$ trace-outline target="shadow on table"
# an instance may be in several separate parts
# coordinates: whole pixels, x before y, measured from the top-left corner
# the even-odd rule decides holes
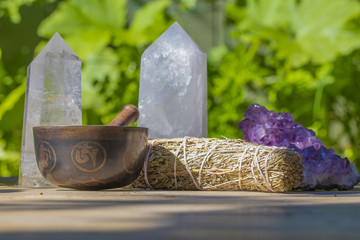
[[[302,190],[296,191],[290,191],[286,193],[288,194],[300,195],[305,194],[318,195],[329,196],[334,195],[338,196],[345,195],[359,195],[360,193],[360,183],[353,188],[354,189],[346,190],[330,190],[332,191],[324,190],[306,191],[300,191]]]
[[[8,202],[0,204],[0,212],[5,211],[13,211],[17,212],[31,210],[37,211],[58,210],[69,210],[94,209],[106,207],[137,206],[142,206],[146,205],[157,206],[165,204],[168,205],[176,205],[180,204],[185,205],[195,206],[199,204],[214,205],[233,205],[234,203],[255,205],[265,205],[263,206],[275,205],[286,197],[290,201],[308,197],[310,195],[338,198],[345,197],[349,199],[354,197],[359,199],[360,206],[360,189],[358,185],[353,191],[298,191],[275,194],[259,193],[259,196],[253,194],[255,192],[243,192],[243,194],[238,194],[241,192],[232,191],[218,192],[218,195],[207,195],[206,192],[192,191],[184,191],[182,195],[172,194],[172,191],[136,191],[116,189],[101,191],[76,191],[69,189],[56,189],[56,193],[62,192],[66,194],[74,195],[78,195],[86,199],[62,199],[46,198],[47,192],[47,188],[37,194],[45,196],[44,198],[36,199],[30,199],[19,204],[18,202]],[[8,193],[24,191],[24,189],[8,188],[0,189],[0,193]],[[106,199],[96,197],[103,193]],[[257,201],[254,203],[255,195]]]
[[[360,233],[360,228],[357,226],[360,221],[360,203],[342,204],[327,204],[283,206],[275,205],[271,203],[262,206],[252,207],[236,207],[232,209],[197,211],[189,211],[185,212],[179,211],[164,212],[160,216],[144,219],[127,219],[120,216],[117,218],[109,217],[108,221],[118,224],[119,228],[130,220],[140,224],[146,221],[159,221],[158,225],[146,229],[141,227],[131,230],[119,230],[113,229],[105,231],[75,231],[63,230],[34,232],[28,231],[6,232],[0,233],[0,239],[13,240],[41,240],[45,239],[58,240],[56,239],[77,240],[84,239],[88,240],[137,239],[155,240],[168,239],[204,239],[208,240],[217,239],[290,239],[294,240],[313,239],[325,239],[329,240],[342,239],[359,239]]]
[[[98,208],[119,207],[155,206],[168,205],[176,205],[180,204],[193,206],[201,203],[208,205],[221,205],[232,204],[235,202],[240,200],[244,202],[252,202],[248,197],[230,196],[205,196],[193,195],[192,192],[187,192],[187,194],[179,196],[175,195],[167,195],[167,194],[159,196],[159,191],[153,193],[149,191],[137,191],[135,196],[133,191],[127,191],[132,194],[126,195],[126,191],[121,191],[123,194],[108,195],[106,200],[97,198],[97,192],[79,191],[79,193],[85,194],[89,194],[88,199],[84,200],[80,199],[70,199],[62,200],[44,199],[38,200],[30,199],[25,201],[21,201],[21,205],[17,202],[8,202],[0,204],[0,212],[5,211],[13,211],[15,212],[31,210],[36,211],[59,210],[75,210],[88,209],[93,210]],[[46,188],[45,190],[38,193],[44,196],[47,195]],[[267,204],[273,201],[271,200],[266,200]],[[87,198],[87,197],[81,194],[82,198]],[[163,193],[170,193],[169,190]],[[69,191],[69,193],[74,193],[74,191]],[[68,192],[65,189],[64,192]],[[141,193],[146,192],[146,194]]]
[[[12,193],[24,191],[21,189],[0,189],[0,194],[5,193]]]

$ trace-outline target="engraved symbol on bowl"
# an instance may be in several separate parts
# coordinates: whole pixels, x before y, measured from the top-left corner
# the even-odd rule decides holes
[[[36,149],[36,153],[38,160],[38,164],[41,171],[50,172],[52,172],[54,169],[56,165],[56,156],[54,148],[53,148],[49,142],[44,141],[40,141],[37,145]]]
[[[107,159],[106,152],[105,148],[100,144],[96,142],[90,141],[85,141],[78,143],[72,150],[71,155],[71,159],[75,166],[80,170],[84,172],[95,172],[101,169],[105,164]]]

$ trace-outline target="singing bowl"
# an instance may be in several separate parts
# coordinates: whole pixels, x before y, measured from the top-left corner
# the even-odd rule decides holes
[[[41,173],[46,180],[52,184],[61,187],[71,188],[83,190],[93,190],[115,188],[125,186],[133,182],[138,176],[142,168],[147,152],[148,129],[139,127],[99,126],[40,126],[33,128],[36,158],[37,164]]]

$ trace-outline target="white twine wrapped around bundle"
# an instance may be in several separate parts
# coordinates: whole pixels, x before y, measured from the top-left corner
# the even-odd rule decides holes
[[[249,143],[239,139],[194,138],[185,138],[151,140],[147,157],[144,164],[144,168],[138,179],[130,186],[134,188],[142,188],[176,190],[252,190],[270,192],[282,192],[290,190],[297,184],[303,180],[303,166],[301,162],[301,156],[296,152],[286,148],[272,147]]]

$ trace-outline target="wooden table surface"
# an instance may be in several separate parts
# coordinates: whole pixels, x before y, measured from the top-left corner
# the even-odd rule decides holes
[[[117,189],[102,191],[81,191],[59,188],[35,189],[25,189],[14,186],[0,186],[0,240],[20,239],[75,240],[84,239],[88,240],[97,239],[175,239],[278,239],[322,239],[326,240],[335,239],[360,239],[360,185],[350,191],[330,191],[275,193],[228,191],[223,192],[215,191],[128,191]]]

